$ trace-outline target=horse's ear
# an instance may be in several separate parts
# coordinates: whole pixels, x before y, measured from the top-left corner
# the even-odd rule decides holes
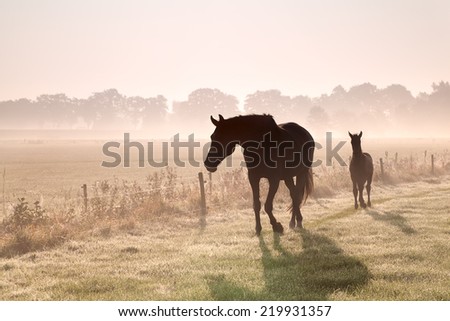
[[[219,121],[221,121],[219,122],[224,121],[224,117],[220,114],[219,115]]]
[[[349,132],[348,133],[351,139],[353,136],[353,135]]]
[[[362,130],[359,134],[359,138],[363,137],[362,136]]]
[[[218,121],[211,116],[210,115],[211,122],[217,127],[219,123],[219,121]]]

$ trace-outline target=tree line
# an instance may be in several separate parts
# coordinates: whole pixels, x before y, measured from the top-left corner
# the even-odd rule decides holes
[[[402,85],[394,84],[384,88],[377,88],[374,84],[366,83],[354,86],[347,90],[340,86],[335,87],[330,94],[324,94],[318,97],[284,95],[278,90],[257,91],[247,96],[241,107],[238,99],[217,89],[203,88],[193,91],[185,101],[173,101],[170,107],[168,100],[163,95],[147,98],[137,96],[127,97],[114,88],[95,93],[86,99],[70,98],[64,94],[42,95],[33,100],[25,98],[0,102],[0,129],[78,129],[101,130],[140,130],[157,132],[164,128],[183,133],[195,133],[204,134],[210,131],[209,115],[221,114],[225,117],[248,113],[265,113],[272,114],[278,122],[295,121],[317,133],[332,131],[344,133],[348,130],[363,130],[372,132],[373,136],[399,134],[420,137],[424,134],[438,136],[447,136],[450,132],[447,127],[450,117],[450,86],[449,82],[432,83],[430,94],[423,92],[414,97],[409,90]]]

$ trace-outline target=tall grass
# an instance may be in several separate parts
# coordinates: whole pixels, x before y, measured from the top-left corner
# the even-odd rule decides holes
[[[181,216],[195,221],[199,217],[200,207],[200,196],[197,178],[187,179],[179,176],[175,168],[167,167],[162,170],[148,175],[144,183],[117,179],[97,181],[89,186],[87,209],[82,198],[70,199],[56,207],[49,203],[44,210],[37,200],[31,206],[25,198],[21,198],[13,205],[12,210],[0,225],[0,257],[9,257],[29,252],[51,248],[72,239],[79,239],[91,235],[107,236],[119,230],[131,231],[138,224],[155,220],[166,220],[171,223]],[[214,175],[211,181],[207,180],[206,188],[208,211],[217,211],[251,205],[252,196],[247,177],[247,171],[243,167],[223,171]],[[384,165],[385,173],[382,177],[379,170],[379,161],[375,163],[374,183],[379,184],[393,184],[423,180],[438,181],[439,176],[450,172],[450,166],[438,158],[433,175],[427,162],[410,157],[392,159],[386,153]],[[329,167],[318,167],[314,169],[315,190],[313,194],[313,198],[333,198],[338,193],[351,190],[351,182],[347,166],[335,166]],[[276,196],[276,202],[290,204],[290,197],[288,191],[282,184]],[[263,196],[267,191],[267,183],[263,181],[261,185]]]
[[[90,185],[87,203],[88,207],[84,208],[84,200],[80,197],[77,202],[69,202],[63,206],[50,206],[46,209],[42,208],[37,200],[32,207],[23,197],[13,206],[13,210],[3,221],[0,226],[0,232],[2,236],[0,240],[0,256],[7,257],[32,251],[46,249],[71,239],[82,238],[87,235],[97,234],[105,236],[116,230],[131,230],[137,222],[147,221],[169,215],[175,215],[181,213],[188,214],[198,209],[199,196],[193,183],[179,181],[175,168],[167,168],[162,171],[148,176],[144,185],[124,180],[100,181]]]

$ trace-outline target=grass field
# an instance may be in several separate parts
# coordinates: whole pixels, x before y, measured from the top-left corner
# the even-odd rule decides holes
[[[145,184],[147,175],[152,175],[152,169],[99,169],[100,157],[98,145],[85,143],[80,147],[67,150],[56,144],[30,147],[36,151],[9,144],[1,146],[2,163],[6,169],[6,185],[9,216],[16,197],[26,197],[30,204],[42,197],[47,215],[54,220],[41,231],[38,224],[23,228],[21,232],[40,237],[64,230],[60,241],[21,251],[8,251],[8,228],[2,229],[2,248],[0,260],[0,300],[450,300],[450,177],[445,169],[445,158],[434,176],[421,163],[422,148],[408,149],[405,143],[398,148],[399,160],[415,157],[408,175],[387,165],[391,175],[387,182],[378,177],[373,188],[373,208],[354,210],[347,168],[324,168],[316,170],[317,195],[307,201],[303,209],[305,230],[287,230],[283,235],[273,234],[266,215],[262,214],[263,231],[260,237],[255,236],[250,190],[244,173],[236,170],[230,174],[236,176],[233,181],[226,180],[230,175],[215,176],[213,193],[207,198],[208,210],[205,224],[201,224],[197,206],[198,198],[195,179],[177,192],[170,189],[128,207],[130,213],[115,214],[108,209],[109,200],[90,207],[85,220],[64,221],[60,211],[75,209],[72,215],[83,217],[79,186],[84,183],[92,185],[89,193],[106,189],[94,186],[96,182],[116,177]],[[287,191],[282,187],[275,201],[275,215],[286,228],[289,220]],[[196,168],[177,170],[173,180],[178,182],[196,175]],[[121,192],[135,187],[122,187],[117,190],[108,185],[109,196],[128,201],[138,201],[119,196]],[[166,173],[151,183],[178,187]],[[387,156],[384,150],[373,145],[371,152],[379,157],[392,158],[396,148]],[[445,154],[446,142],[435,146],[437,152]]]

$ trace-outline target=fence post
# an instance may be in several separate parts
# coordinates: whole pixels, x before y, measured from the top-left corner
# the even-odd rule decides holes
[[[5,186],[6,172],[6,168],[4,168],[3,175],[3,216],[6,217],[6,211],[5,194]]]
[[[209,192],[211,198],[212,195],[212,172],[208,172],[209,178]]]
[[[381,178],[384,179],[384,169],[383,160],[384,159],[380,158],[380,164],[381,174]]]
[[[80,187],[83,189],[84,207],[86,212],[87,212],[88,201],[87,194],[87,186],[88,185],[84,184]]]
[[[434,154],[432,154],[431,157],[431,172],[434,176]]]
[[[200,204],[201,210],[201,214],[200,221],[201,227],[204,227],[206,224],[206,202],[205,191],[203,173],[199,171],[198,175],[200,187],[200,192],[201,200]]]
[[[397,167],[398,161],[398,152],[396,152],[395,155],[395,164]]]

